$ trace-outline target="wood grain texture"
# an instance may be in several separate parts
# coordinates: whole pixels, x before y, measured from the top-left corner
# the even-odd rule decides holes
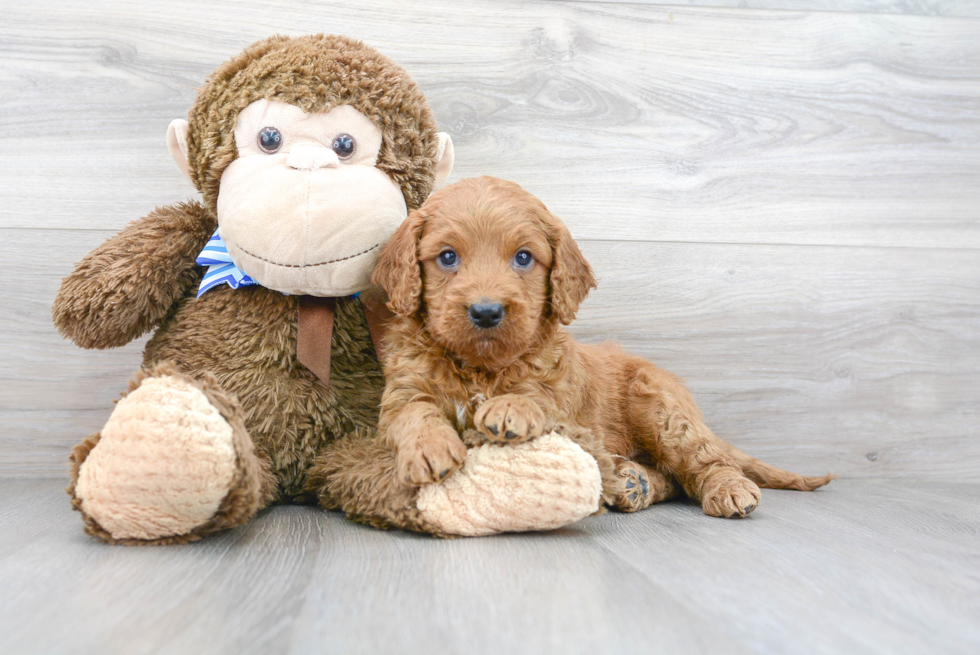
[[[972,3],[820,0],[804,13],[790,0],[703,3],[709,8],[597,2],[334,2],[188,2],[26,2],[6,2],[0,32],[0,119],[6,143],[0,167],[0,291],[8,309],[0,315],[0,472],[21,476],[62,474],[70,445],[101,426],[140,359],[141,341],[115,351],[87,352],[59,339],[50,322],[50,305],[62,275],[102,240],[155,206],[196,195],[176,172],[163,144],[167,123],[185,113],[206,73],[250,42],[276,32],[334,31],[363,38],[403,64],[418,80],[456,144],[457,178],[487,173],[524,183],[569,224],[603,278],[601,288],[586,304],[573,330],[585,341],[613,338],[686,378],[718,435],[787,468],[848,475],[980,480],[980,345],[980,21],[969,19]]]
[[[599,289],[587,300],[571,330],[585,342],[613,339],[686,379],[710,424],[720,436],[776,464],[817,474],[830,470],[846,476],[906,476],[979,480],[980,443],[974,438],[980,421],[980,259],[973,250],[956,250],[652,243],[581,241],[600,279]],[[24,475],[61,473],[70,446],[103,425],[115,399],[140,362],[140,343],[110,351],[84,351],[61,339],[50,324],[49,308],[62,272],[34,256],[45,246],[72,259],[95,247],[110,232],[41,230],[1,230],[0,293],[19,311],[0,315],[0,350],[8,354],[0,364],[0,378],[10,382],[0,402],[0,469]]]
[[[980,18],[980,4],[972,0],[555,0],[559,1],[580,1],[604,3],[661,5],[668,7],[701,7],[759,10],[774,10],[815,12],[874,13],[944,17]]]
[[[447,0],[419,3],[378,2],[373,4],[282,2],[271,12],[266,2],[16,2],[6,8],[0,34],[6,155],[0,162],[0,192],[8,201],[0,210],[0,226],[116,229],[155,205],[187,197],[190,189],[178,179],[162,145],[168,122],[185,114],[196,88],[212,68],[250,42],[274,32],[301,33],[321,28],[363,38],[405,65],[419,81],[457,145],[457,177],[487,173],[517,180],[539,195],[583,237],[710,242],[980,247],[976,213],[980,164],[980,21],[915,16],[710,9],[624,4],[490,2],[461,5]]]
[[[3,481],[0,489],[0,650],[7,655],[42,653],[464,653],[667,653],[974,653],[980,646],[980,555],[978,551],[980,485],[840,480],[813,494],[765,491],[760,509],[742,522],[708,518],[692,503],[666,503],[633,515],[605,514],[553,533],[444,541],[365,528],[314,508],[282,507],[266,511],[251,526],[185,547],[138,548],[108,547],[82,534],[78,516],[69,510],[58,480]]]

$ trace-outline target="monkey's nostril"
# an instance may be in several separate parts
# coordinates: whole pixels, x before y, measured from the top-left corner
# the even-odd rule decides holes
[[[505,313],[504,307],[500,303],[480,302],[469,306],[468,311],[470,319],[478,328],[485,329],[494,327],[500,323],[504,317]]]

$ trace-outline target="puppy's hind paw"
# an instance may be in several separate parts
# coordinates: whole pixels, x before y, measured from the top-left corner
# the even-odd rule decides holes
[[[742,518],[748,516],[758,505],[761,499],[761,493],[758,486],[753,482],[739,473],[719,475],[720,479],[711,481],[701,499],[703,511],[708,515],[725,518]]]
[[[618,479],[618,487],[612,504],[619,510],[625,512],[634,512],[647,508],[651,503],[649,478],[643,468],[630,461],[619,464],[616,468]]]
[[[612,502],[613,506],[620,511],[627,512],[634,512],[644,509],[652,504],[661,502],[675,496],[678,492],[677,484],[672,478],[665,475],[655,468],[649,468],[634,461],[624,461],[617,465],[616,470],[618,487]]]

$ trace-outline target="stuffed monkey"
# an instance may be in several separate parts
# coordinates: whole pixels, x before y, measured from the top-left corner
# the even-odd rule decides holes
[[[568,524],[596,510],[601,486],[596,460],[567,438],[544,440],[525,449],[473,448],[460,472],[422,492],[396,479],[393,455],[375,435],[384,380],[378,357],[387,314],[384,297],[368,282],[379,251],[407,215],[450,175],[453,158],[452,142],[437,129],[426,99],[405,71],[373,49],[346,37],[318,35],[298,38],[273,37],[252,46],[217,69],[201,88],[186,121],[173,121],[167,136],[170,153],[204,198],[157,209],[128,226],[84,258],[64,281],[52,309],[60,333],[84,348],[115,348],[155,329],[144,351],[143,365],[100,433],[84,439],[72,452],[70,496],[89,533],[111,543],[146,544],[182,543],[249,522],[260,509],[275,503],[316,503],[372,525],[447,534],[485,534],[508,530],[546,529]]]

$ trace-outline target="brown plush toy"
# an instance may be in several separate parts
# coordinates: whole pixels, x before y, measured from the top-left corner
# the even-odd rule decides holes
[[[273,503],[318,503],[374,525],[440,533],[471,534],[559,527],[597,510],[601,488],[596,461],[569,439],[546,440],[523,449],[474,449],[452,485],[420,509],[417,490],[396,480],[392,453],[375,435],[383,377],[376,350],[386,318],[385,298],[368,285],[377,254],[409,212],[417,208],[451,171],[454,150],[447,135],[437,133],[432,113],[418,87],[400,67],[371,48],[345,37],[319,35],[299,38],[276,37],[257,43],[217,69],[202,87],[186,121],[173,121],[168,134],[170,152],[204,199],[156,209],[90,253],[64,281],[52,309],[60,332],[84,348],[114,348],[156,329],[145,350],[143,366],[100,433],[86,439],[73,450],[70,495],[89,533],[112,543],[143,544],[182,543],[248,522],[261,509]]]

